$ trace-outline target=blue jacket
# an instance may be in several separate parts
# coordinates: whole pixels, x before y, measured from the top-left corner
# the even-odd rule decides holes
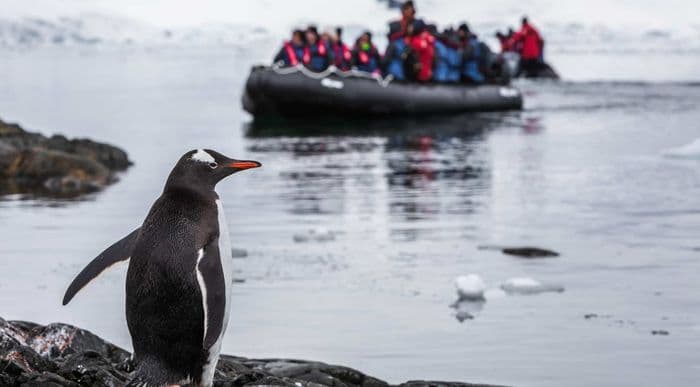
[[[330,46],[327,42],[319,42],[311,46],[307,46],[309,58],[309,63],[307,63],[307,67],[313,71],[318,72],[326,70],[334,61],[334,57],[333,52]]]
[[[357,70],[369,73],[373,73],[379,69],[380,63],[380,57],[376,48],[373,44],[369,51],[362,50],[358,47],[354,48],[352,53],[353,61],[353,66],[357,68]]]
[[[462,62],[462,56],[459,50],[448,45],[436,38],[435,44],[436,60],[433,73],[433,77],[435,81],[444,83],[449,82],[459,82]]]
[[[479,64],[482,56],[481,49],[478,39],[472,36],[468,42],[468,48],[466,57],[464,58],[464,62],[462,68],[462,75],[465,79],[474,83],[483,83],[485,79],[479,68]]]
[[[406,79],[404,68],[404,64],[403,53],[407,50],[407,46],[402,37],[391,42],[387,48],[385,56],[386,64],[385,75],[391,74],[396,80],[400,80],[402,81]]]
[[[283,46],[275,57],[274,59],[274,63],[283,62],[284,66],[288,67],[297,65],[303,61],[304,53],[305,49],[303,45],[296,45],[291,42],[285,42]]]

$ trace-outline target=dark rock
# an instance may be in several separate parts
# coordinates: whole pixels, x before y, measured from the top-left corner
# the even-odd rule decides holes
[[[39,133],[27,132],[18,125],[6,123],[0,120],[0,193],[31,193],[72,196],[82,193],[95,191],[115,181],[115,173],[125,169],[131,164],[126,153],[120,149],[113,146],[86,139],[76,139],[70,140],[60,135],[55,135],[49,138]]]
[[[29,332],[29,336],[26,342],[32,349],[43,356],[51,358],[61,358],[71,354],[84,352],[88,351],[95,352],[107,359],[113,364],[122,364],[130,358],[130,354],[126,351],[101,339],[88,331],[65,324],[50,324],[46,326],[36,326]]]
[[[0,386],[36,387],[43,386],[66,386],[70,387],[87,386],[122,386],[128,381],[133,370],[129,353],[101,339],[90,332],[66,324],[52,324],[45,326],[19,321],[6,321],[0,318]],[[222,355],[217,367],[214,383],[215,387],[249,387],[262,386],[297,387],[490,387],[485,385],[448,382],[414,381],[395,386],[351,368],[318,362],[281,359],[251,359]]]
[[[549,250],[533,247],[518,247],[516,248],[505,248],[501,251],[507,255],[512,255],[521,257],[526,258],[531,258],[554,257],[559,256],[559,253]]]
[[[404,383],[400,384],[395,387],[495,387],[491,385],[481,384],[464,383],[458,382],[451,382],[429,381],[411,381]]]
[[[41,373],[29,375],[28,377],[22,379],[19,385],[22,387],[80,387],[80,384],[73,382],[62,377],[58,375],[46,372]]]
[[[494,250],[501,251],[503,254],[517,256],[525,258],[537,258],[552,257],[556,257],[560,255],[559,253],[551,250],[535,247],[513,247],[491,246],[479,246],[478,249],[483,250]]]
[[[78,352],[65,358],[58,372],[59,375],[83,385],[106,387],[125,385],[129,378],[128,373],[118,371],[110,362],[98,353],[93,351],[88,351],[84,352]]]

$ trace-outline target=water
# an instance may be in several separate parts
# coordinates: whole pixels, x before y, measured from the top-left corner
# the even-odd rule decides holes
[[[237,259],[232,317],[223,352],[246,356],[308,358],[349,365],[393,382],[419,378],[510,384],[519,386],[664,385],[692,386],[700,379],[700,308],[698,275],[700,268],[700,165],[696,157],[668,157],[670,149],[690,149],[700,136],[700,87],[697,83],[655,81],[694,78],[694,68],[682,73],[668,71],[648,82],[607,81],[617,73],[580,69],[571,79],[604,79],[599,82],[519,83],[527,98],[525,111],[422,120],[271,125],[253,124],[239,106],[242,84],[249,64],[263,53],[241,49],[191,49],[68,50],[48,49],[0,54],[0,112],[5,121],[19,121],[25,128],[104,140],[124,147],[136,164],[107,190],[73,201],[11,196],[0,199],[0,304],[3,317],[41,322],[62,321],[82,326],[124,347],[130,347],[123,311],[125,267],[113,270],[93,283],[67,307],[59,306],[63,292],[74,275],[102,249],[140,225],[177,157],[191,148],[210,147],[236,157],[262,161],[264,168],[234,176],[220,185],[234,247],[247,249],[248,257]],[[485,279],[490,296],[474,319],[459,323],[450,305],[455,301],[454,277],[475,272]],[[510,278],[523,276],[566,286],[566,292],[530,296],[506,296],[492,290]],[[477,248],[484,245],[536,245],[561,252],[559,259],[524,260]],[[294,242],[311,231],[327,233],[331,240]],[[632,74],[644,74],[645,58],[639,56]],[[576,63],[575,56],[559,55],[561,63]],[[668,330],[669,336],[652,336],[651,330]],[[686,63],[697,63],[697,57],[681,57]]]

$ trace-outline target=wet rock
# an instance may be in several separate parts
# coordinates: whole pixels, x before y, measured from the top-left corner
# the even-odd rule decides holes
[[[94,352],[107,359],[113,364],[120,364],[128,360],[130,356],[128,352],[103,340],[97,336],[85,330],[64,324],[50,324],[46,326],[35,326],[29,333],[29,337],[26,342],[33,350],[43,356],[51,358],[61,358],[71,354],[85,352],[89,351]]]
[[[491,385],[453,382],[427,381],[410,381],[396,386],[397,387],[495,387]]]
[[[115,181],[115,173],[125,169],[131,164],[126,153],[120,149],[110,145],[86,139],[69,139],[60,135],[55,135],[49,138],[41,134],[26,131],[16,124],[6,123],[0,120],[0,193],[31,193],[66,196],[74,196],[78,194],[97,190]]]
[[[502,252],[507,255],[512,255],[527,258],[531,258],[554,257],[559,256],[559,253],[550,250],[533,247],[519,247],[515,248],[503,248]]]
[[[22,378],[19,384],[22,387],[80,387],[81,385],[66,379],[58,375],[46,372],[41,373],[29,375],[25,378]]]
[[[77,352],[64,358],[58,372],[59,375],[82,385],[105,387],[118,386],[124,385],[129,379],[129,374],[119,370],[105,358],[97,352],[91,351]]]
[[[81,387],[86,386],[123,386],[129,379],[134,367],[129,365],[129,353],[101,339],[90,332],[66,324],[52,324],[45,326],[20,321],[6,321],[0,318],[0,386],[14,387],[55,386]],[[261,360],[222,355],[215,374],[214,387],[245,387],[266,386],[295,387],[488,387],[484,385],[446,382],[414,381],[395,386],[351,368],[318,362],[281,359],[265,359]]]
[[[560,255],[559,253],[551,250],[535,247],[510,247],[488,246],[479,246],[479,250],[497,250],[502,252],[503,254],[521,257],[524,258],[539,258],[556,257]]]

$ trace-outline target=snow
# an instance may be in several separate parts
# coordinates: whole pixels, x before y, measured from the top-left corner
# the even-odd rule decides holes
[[[477,274],[469,274],[467,275],[460,276],[455,279],[455,284],[457,291],[460,300],[483,300],[486,289],[485,281]]]
[[[346,36],[353,36],[365,28],[373,31],[379,44],[383,43],[387,20],[398,18],[398,13],[375,0],[361,0],[349,2],[333,2],[331,11],[326,0],[233,2],[222,0],[207,0],[196,2],[181,0],[144,2],[133,0],[118,2],[99,0],[89,2],[78,0],[4,0],[0,5],[0,45],[7,46],[47,44],[115,44],[152,45],[156,44],[243,45],[264,37],[277,41],[286,38],[292,28],[313,23],[322,29],[339,25],[346,26]],[[466,2],[455,0],[425,0],[417,2],[419,15],[442,26],[455,25],[466,20],[477,33],[495,47],[494,31],[510,26],[517,28],[521,15],[527,15],[546,37],[548,50],[563,52],[661,51],[666,52],[700,51],[700,31],[695,17],[700,13],[700,2],[673,0],[662,3],[649,1],[633,2],[612,2],[601,0],[552,3],[545,0],[518,1],[514,0],[499,0],[488,2]]]
[[[501,286],[502,290],[509,294],[536,294],[548,292],[563,292],[565,287],[551,284],[545,284],[539,281],[529,277],[518,277],[516,278],[512,278],[504,282]]]

